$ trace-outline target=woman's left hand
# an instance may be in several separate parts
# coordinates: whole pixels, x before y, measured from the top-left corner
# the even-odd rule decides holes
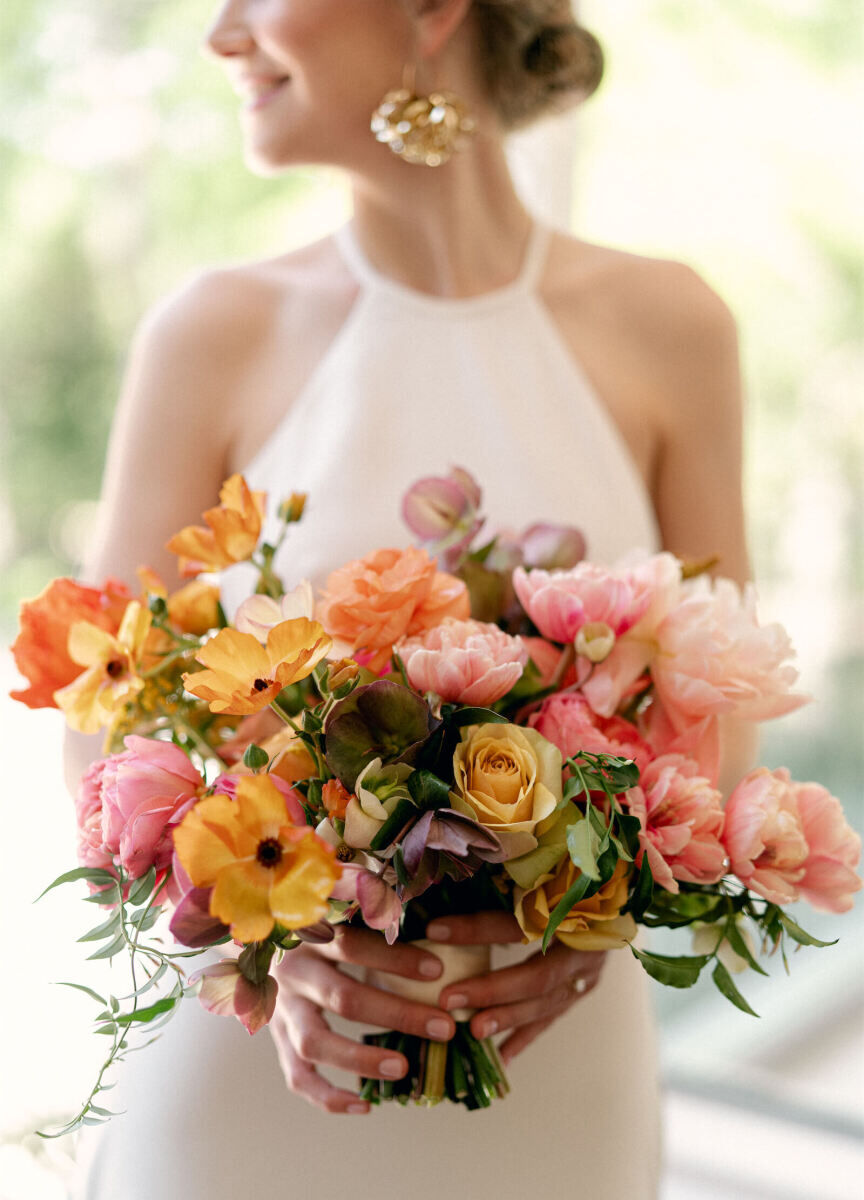
[[[605,951],[578,951],[557,941],[544,956],[539,951],[522,963],[453,983],[442,989],[438,1003],[446,1010],[466,1007],[479,1009],[471,1020],[471,1031],[478,1040],[506,1030],[513,1030],[498,1048],[503,1060],[509,1062],[576,1002],[585,997],[597,985],[605,958]],[[478,914],[437,918],[428,925],[426,935],[430,940],[453,945],[522,943],[523,935],[514,917],[504,912],[483,912]]]

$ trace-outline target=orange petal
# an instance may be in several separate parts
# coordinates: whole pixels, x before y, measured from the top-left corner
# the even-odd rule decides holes
[[[100,689],[103,682],[103,673],[100,665],[86,671],[70,684],[54,693],[55,703],[63,710],[66,721],[70,728],[78,732],[91,734],[96,733],[108,723],[98,702]]]
[[[140,655],[149,632],[152,620],[150,612],[137,601],[132,601],[127,605],[117,636],[117,642],[129,651],[133,658],[137,660]]]
[[[272,628],[268,634],[266,651],[273,668],[283,663],[295,660],[305,651],[316,650],[315,664],[325,656],[330,647],[331,640],[326,634],[319,622],[300,617],[282,622]]]
[[[263,837],[277,837],[280,829],[288,822],[287,808],[284,797],[274,783],[265,775],[244,776],[238,781],[236,793],[237,820],[242,827],[257,839]]]
[[[87,621],[78,621],[71,626],[68,637],[68,653],[73,662],[86,667],[91,667],[109,660],[118,650],[116,639],[104,630]]]
[[[196,655],[197,659],[207,667],[218,672],[223,672],[238,681],[242,680],[249,686],[255,678],[269,678],[271,671],[270,659],[254,636],[228,628],[223,630],[207,643]]]
[[[220,872],[211,897],[210,908],[211,914],[230,925],[232,936],[244,942],[263,940],[271,933],[275,921],[269,907],[269,889],[273,872],[254,861],[237,861]]]
[[[277,877],[270,889],[269,906],[276,918],[289,929],[297,929],[314,923],[326,914],[327,902],[333,886],[341,872],[333,858],[318,841],[314,834],[310,834],[297,848],[291,867],[281,878]]]
[[[183,867],[196,886],[201,887],[212,886],[220,872],[238,859],[238,835],[243,832],[238,828],[236,807],[228,796],[218,795],[203,798],[188,812],[174,831],[174,844]]]

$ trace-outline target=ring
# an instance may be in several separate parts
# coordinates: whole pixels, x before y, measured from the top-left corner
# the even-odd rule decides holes
[[[575,976],[571,981],[572,990],[578,994],[582,994],[587,990],[588,984],[585,978],[581,976]]]

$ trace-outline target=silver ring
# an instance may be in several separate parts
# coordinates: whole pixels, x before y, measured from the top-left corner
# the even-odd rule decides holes
[[[571,986],[573,991],[581,995],[587,990],[588,986],[587,980],[581,976],[576,976],[571,981]]]

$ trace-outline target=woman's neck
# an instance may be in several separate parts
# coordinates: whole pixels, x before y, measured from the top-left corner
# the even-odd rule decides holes
[[[505,285],[518,275],[532,219],[516,192],[501,141],[481,137],[443,166],[433,168],[384,159],[375,175],[353,176],[354,233],[369,262],[381,273],[415,290],[448,298],[483,294]]]

